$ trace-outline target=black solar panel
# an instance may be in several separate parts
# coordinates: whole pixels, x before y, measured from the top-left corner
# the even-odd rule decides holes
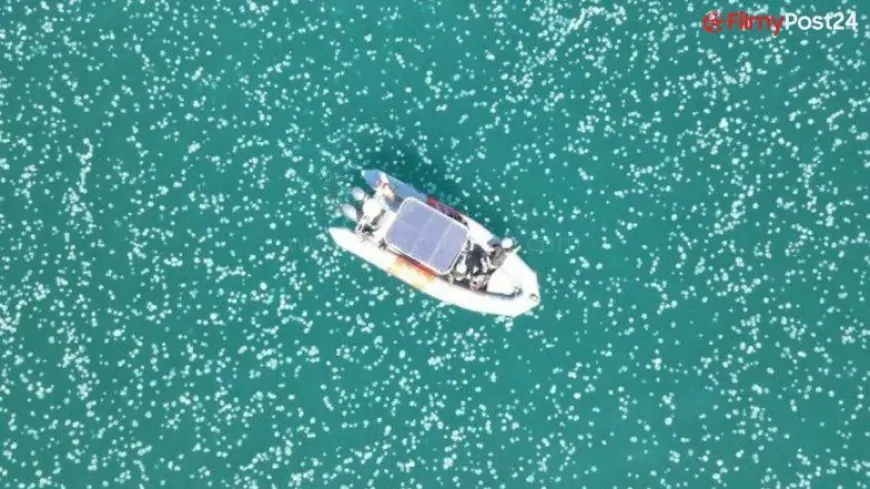
[[[468,229],[455,220],[416,199],[405,199],[399,209],[396,217],[385,237],[385,241],[397,250],[439,274],[445,274],[450,271],[468,239]]]

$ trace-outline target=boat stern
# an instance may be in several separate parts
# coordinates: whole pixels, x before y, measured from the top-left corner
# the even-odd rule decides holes
[[[361,241],[357,235],[350,229],[338,227],[328,227],[328,232],[333,241],[340,247],[346,249],[350,249],[357,245]]]

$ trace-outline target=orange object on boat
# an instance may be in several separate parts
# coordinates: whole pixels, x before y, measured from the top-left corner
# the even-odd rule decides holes
[[[389,273],[409,284],[421,290],[425,289],[435,278],[434,274],[421,266],[406,258],[398,255],[389,269]]]

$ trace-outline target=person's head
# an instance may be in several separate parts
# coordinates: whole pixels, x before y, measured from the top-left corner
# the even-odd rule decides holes
[[[503,248],[508,249],[512,248],[514,244],[513,239],[509,237],[506,237],[501,240],[501,243],[500,243]]]

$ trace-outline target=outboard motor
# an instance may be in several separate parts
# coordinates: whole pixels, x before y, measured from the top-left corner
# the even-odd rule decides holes
[[[351,221],[356,222],[359,220],[359,213],[355,207],[349,203],[345,203],[340,208],[343,215]]]
[[[358,187],[354,187],[351,191],[352,197],[358,202],[362,202],[368,199],[369,196],[366,194],[364,190]]]

